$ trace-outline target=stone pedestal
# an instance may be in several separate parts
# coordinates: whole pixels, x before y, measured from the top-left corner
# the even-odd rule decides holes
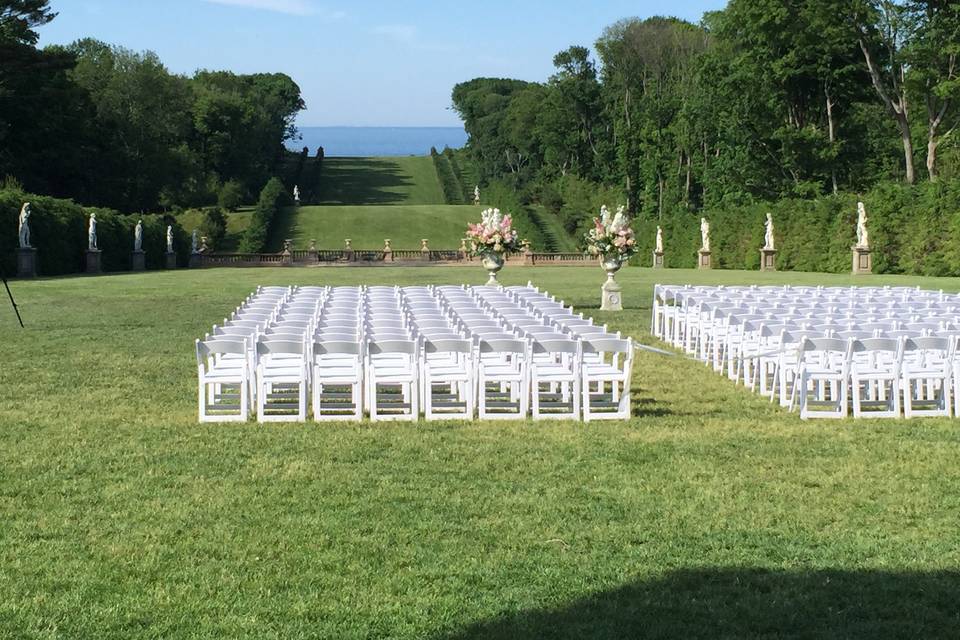
[[[292,266],[293,264],[292,243],[292,239],[286,239],[284,242],[284,248],[282,252],[282,259],[281,264],[284,266]]]
[[[623,309],[622,302],[622,287],[619,283],[615,281],[613,273],[608,273],[607,281],[602,286],[602,298],[601,311],[620,311]]]
[[[430,250],[428,244],[428,239],[421,239],[421,255],[423,260],[428,261],[430,260]]]
[[[17,249],[17,276],[20,278],[33,278],[37,276],[36,261],[37,249],[30,247]]]
[[[707,270],[712,268],[711,255],[711,251],[700,249],[702,250],[698,250],[698,269]]]
[[[174,252],[165,252],[165,269],[177,269],[177,254]]]
[[[664,268],[664,252],[653,251],[653,261],[652,268],[656,269],[660,269]]]
[[[775,249],[760,249],[761,256],[760,271],[776,271],[775,259],[777,253]]]
[[[102,251],[98,249],[88,249],[86,252],[86,274],[97,274],[102,273],[102,260],[101,262]]]
[[[145,252],[141,250],[142,251],[133,251],[131,254],[131,267],[132,271],[145,271],[146,267],[146,263]]]
[[[311,238],[310,243],[308,250],[308,258],[310,264],[314,264],[319,263],[318,250],[316,246],[316,240],[312,239]]]
[[[852,249],[852,273],[855,275],[872,273],[872,251],[868,248],[863,248],[854,246]]]
[[[524,241],[523,246],[523,257],[525,266],[530,266],[534,265],[534,261],[532,249],[530,244],[528,241]]]
[[[198,252],[194,252],[190,254],[188,268],[200,268],[202,265],[202,254]]]

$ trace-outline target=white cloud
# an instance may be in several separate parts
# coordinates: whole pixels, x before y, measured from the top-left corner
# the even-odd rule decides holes
[[[305,16],[310,15],[318,15],[329,20],[339,20],[347,15],[342,11],[326,11],[317,6],[310,0],[203,0],[207,2],[217,4],[269,11],[291,15]]]

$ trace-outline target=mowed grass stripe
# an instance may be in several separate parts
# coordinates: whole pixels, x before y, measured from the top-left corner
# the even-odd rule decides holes
[[[277,221],[271,244],[272,250],[277,251],[282,248],[283,239],[293,239],[295,249],[306,249],[311,239],[315,239],[320,249],[343,249],[345,238],[350,238],[355,249],[382,249],[385,239],[390,238],[393,249],[421,249],[421,239],[427,238],[432,249],[457,249],[469,223],[479,221],[481,208],[467,205],[369,205],[365,206],[309,206],[287,209]]]
[[[197,425],[194,341],[257,284],[378,284],[483,283],[486,275],[477,267],[382,269],[222,269],[11,282],[29,328],[20,331],[9,308],[0,314],[0,638],[403,638],[848,637],[949,637],[957,631],[960,551],[955,543],[960,506],[960,433],[956,420],[804,423],[692,361],[638,352],[633,388],[635,418],[619,423],[500,423]],[[653,282],[918,285],[957,291],[957,279],[625,269],[619,275],[628,309],[621,313],[596,312],[603,275],[599,268],[506,268],[500,278],[507,284],[533,282],[646,343]]]
[[[320,183],[318,204],[347,205],[378,205],[395,204],[418,205],[439,205],[445,202],[433,162],[429,156],[411,156],[406,157],[358,158],[342,158],[332,157],[324,159]]]

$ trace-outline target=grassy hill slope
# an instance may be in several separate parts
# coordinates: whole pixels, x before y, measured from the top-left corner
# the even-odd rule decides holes
[[[428,156],[412,157],[368,158],[328,158],[324,160],[317,203],[324,205],[431,205],[444,204],[444,198],[432,159]]]
[[[306,249],[311,239],[316,239],[318,248],[331,249],[343,248],[345,238],[350,238],[354,247],[360,249],[374,249],[382,247],[384,238],[390,238],[394,249],[420,249],[420,238],[428,238],[432,249],[457,249],[469,222],[479,220],[480,207],[460,205],[367,205],[363,206],[309,206],[286,210],[277,222],[270,246],[271,251],[279,251],[285,238],[293,239],[295,249]]]

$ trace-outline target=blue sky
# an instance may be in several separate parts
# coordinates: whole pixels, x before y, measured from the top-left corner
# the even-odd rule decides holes
[[[722,8],[726,0],[674,0],[668,3],[639,0],[488,0],[484,3],[428,0],[81,0],[51,0],[58,17],[40,30],[41,44],[66,43],[88,36],[133,49],[155,51],[171,71],[188,74],[199,68],[226,69],[241,73],[280,71],[289,74],[300,86],[308,108],[298,119],[299,126],[439,126],[460,124],[450,107],[450,92],[455,83],[483,75],[543,81],[552,73],[552,56],[572,44],[592,45],[604,27],[623,17],[668,14],[698,22],[704,11]]]

